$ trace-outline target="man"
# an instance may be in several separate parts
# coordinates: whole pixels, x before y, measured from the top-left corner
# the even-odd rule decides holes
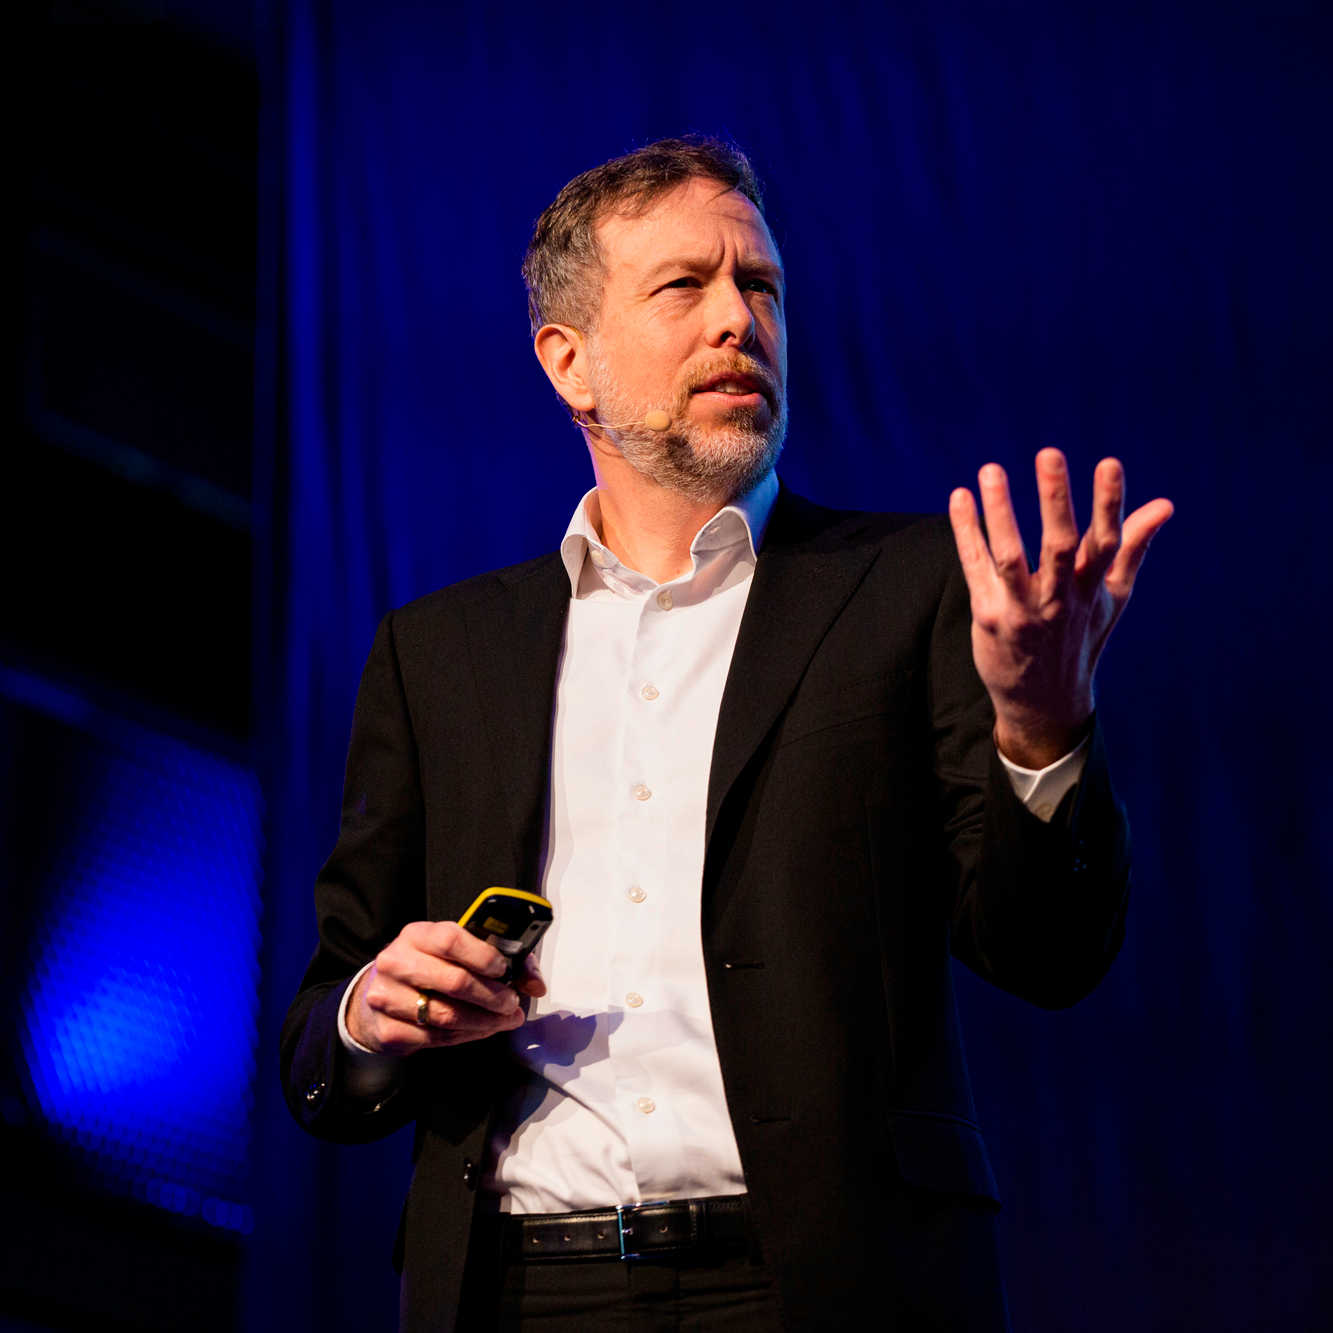
[[[378,632],[357,700],[340,839],[316,886],[321,941],[283,1032],[284,1080],[294,1115],[316,1135],[363,1141],[416,1121],[416,1162],[402,1227],[403,1327],[834,1329],[858,1322],[870,1294],[886,1328],[1006,1328],[993,1236],[995,1188],[972,1107],[950,987],[949,950],[993,982],[1043,1005],[1070,1005],[1097,983],[1120,945],[1128,874],[1126,828],[1111,791],[1093,711],[1092,671],[1149,543],[1172,509],[1158,499],[1121,522],[1122,467],[1107,459],[1095,470],[1091,527],[1079,539],[1063,457],[1047,449],[1036,458],[1043,530],[1039,568],[1029,573],[1001,468],[980,471],[985,537],[969,491],[952,494],[950,520],[832,512],[783,492],[772,472],[786,431],[785,279],[748,161],[710,140],[654,144],[573,180],[539,220],[525,265],[537,358],[586,439],[596,476],[557,554],[447,589],[388,616]],[[506,986],[498,954],[454,924],[480,889],[495,883],[541,891],[556,907],[538,966]]]

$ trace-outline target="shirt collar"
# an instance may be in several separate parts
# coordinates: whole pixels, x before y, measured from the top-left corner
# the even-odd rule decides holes
[[[725,506],[703,524],[692,540],[690,549],[697,565],[700,556],[739,546],[736,556],[756,560],[779,490],[777,476],[771,469],[749,492]],[[570,581],[572,595],[577,596],[584,564],[590,553],[603,574],[612,568],[647,587],[654,586],[651,580],[621,565],[617,558],[602,542],[598,533],[600,515],[597,491],[595,486],[583,496],[575,510],[560,546],[560,553]]]

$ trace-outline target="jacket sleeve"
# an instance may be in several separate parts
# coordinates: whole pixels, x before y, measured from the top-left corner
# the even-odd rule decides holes
[[[936,777],[949,862],[951,940],[954,954],[983,978],[1044,1008],[1069,1007],[1090,992],[1109,968],[1123,940],[1129,881],[1129,840],[1126,819],[1112,789],[1102,735],[1094,717],[1085,771],[1048,824],[1036,818],[1017,796],[992,742],[993,710],[971,660],[969,597],[956,562],[945,587],[934,629],[930,681]]]
[[[344,1077],[345,1052],[337,1031],[337,1012],[344,990],[361,967],[393,940],[405,924],[425,917],[423,805],[416,745],[401,677],[391,614],[380,624],[360,683],[350,740],[338,839],[314,886],[319,941],[281,1032],[281,1072],[286,1103],[299,1123],[316,1136],[347,1142],[367,1141],[388,1134],[415,1116],[414,1071],[408,1069],[390,1088],[369,1102],[349,1094]]]

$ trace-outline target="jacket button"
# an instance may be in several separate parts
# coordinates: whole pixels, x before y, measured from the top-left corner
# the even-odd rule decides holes
[[[326,1090],[326,1086],[324,1082],[318,1081],[309,1086],[304,1095],[305,1100],[308,1105],[313,1106],[317,1104],[323,1097]]]
[[[464,1162],[462,1177],[465,1187],[469,1189],[476,1189],[476,1168],[474,1162],[469,1159]]]

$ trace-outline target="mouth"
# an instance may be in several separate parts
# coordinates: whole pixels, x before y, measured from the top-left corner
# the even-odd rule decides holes
[[[729,406],[755,406],[770,401],[769,386],[763,378],[750,373],[738,371],[727,371],[709,377],[691,390],[692,395],[707,395],[727,400]]]

